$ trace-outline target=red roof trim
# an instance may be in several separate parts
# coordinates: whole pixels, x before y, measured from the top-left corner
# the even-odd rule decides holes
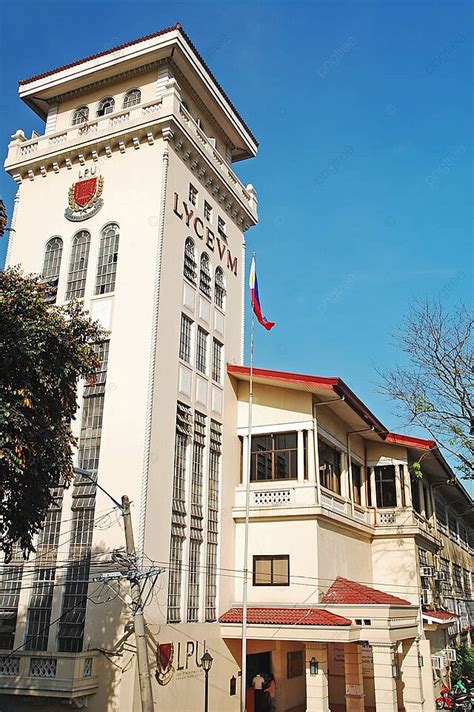
[[[247,609],[247,619],[249,624],[258,625],[326,626],[351,626],[351,621],[344,617],[333,613],[325,609],[311,608],[286,608],[270,607],[254,608],[252,607]],[[242,608],[235,607],[230,609],[219,618],[219,623],[238,624],[242,624]]]
[[[259,143],[240,114],[203,58],[180,23],[176,24],[156,32],[143,36],[139,38],[103,51],[47,71],[19,81],[19,85],[24,85],[29,83],[52,75],[79,65],[91,60],[99,58],[137,44],[163,35],[173,31],[179,31],[188,43],[206,70],[213,81],[241,122],[258,148]]]
[[[342,577],[337,577],[335,581],[322,597],[321,602],[331,604],[352,604],[375,605],[388,605],[411,606],[412,604],[408,601],[371,587]]]
[[[372,426],[377,433],[384,437],[388,431],[385,427],[345,383],[339,377],[324,377],[288,372],[270,370],[266,369],[253,368],[253,376],[292,383],[305,383],[308,385],[318,385],[333,390],[338,396],[344,396],[345,401],[365,420]],[[228,364],[227,369],[229,374],[237,376],[242,375],[249,376],[250,372],[249,368],[245,366],[237,366],[232,364]]]
[[[415,447],[422,448],[428,450],[436,446],[436,442],[432,440],[423,439],[406,435],[393,433],[389,432],[386,438],[386,441],[391,443],[405,446],[410,447]]]
[[[427,617],[437,619],[442,622],[446,622],[445,621],[459,618],[459,614],[442,611],[434,611],[428,610],[423,612],[423,617]]]

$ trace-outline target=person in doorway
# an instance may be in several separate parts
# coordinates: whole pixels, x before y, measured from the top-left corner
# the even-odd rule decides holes
[[[255,676],[252,681],[252,685],[254,689],[254,706],[255,712],[264,712],[264,704],[266,695],[263,688],[265,683],[264,678],[259,671]]]
[[[276,712],[276,684],[275,679],[273,674],[269,674],[265,687],[266,692],[268,697],[268,706],[269,712]]]

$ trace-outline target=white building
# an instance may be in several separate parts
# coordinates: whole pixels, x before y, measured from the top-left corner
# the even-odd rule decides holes
[[[20,96],[45,122],[45,133],[27,138],[18,130],[10,142],[5,166],[18,185],[7,262],[42,274],[51,304],[78,297],[110,332],[96,386],[84,386],[75,427],[79,440],[77,463],[97,475],[100,485],[118,498],[125,493],[132,499],[135,536],[145,561],[165,568],[154,587],[144,590],[154,697],[158,710],[201,710],[204,680],[199,658],[207,647],[215,659],[210,677],[210,709],[214,712],[239,709],[243,501],[242,468],[250,454],[246,434],[248,374],[243,366],[245,263],[245,231],[257,222],[257,199],[252,185],[244,187],[231,168],[232,162],[256,156],[257,141],[179,25],[20,82]],[[433,700],[430,655],[448,647],[447,625],[457,625],[452,634],[467,634],[471,624],[471,500],[460,485],[449,486],[450,472],[433,443],[392,435],[340,380],[258,371],[251,490],[249,672],[260,665],[277,676],[277,710],[317,710],[340,704],[350,709],[432,710]],[[19,558],[6,568],[0,606],[0,706],[7,711],[28,709],[33,696],[40,710],[63,709],[64,702],[99,712],[141,709],[126,585],[90,582],[96,574],[117,569],[110,552],[125,545],[120,516],[104,493],[82,477],[71,488],[59,488],[35,557],[24,564]],[[440,590],[433,573],[446,567],[461,588],[451,598]],[[428,454],[424,482],[410,484],[410,464],[421,450]],[[421,626],[418,603],[423,588],[425,601],[426,637]],[[420,562],[434,572],[420,579]],[[435,512],[433,488],[441,502]],[[444,605],[452,617],[435,611]]]

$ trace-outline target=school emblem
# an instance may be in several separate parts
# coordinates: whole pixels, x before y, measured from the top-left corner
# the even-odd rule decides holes
[[[159,684],[163,686],[168,684],[172,679],[174,672],[173,662],[174,656],[174,647],[173,643],[168,643],[164,644],[158,644],[156,652],[156,669],[155,676]]]
[[[103,205],[103,201],[101,197],[103,189],[104,178],[101,176],[80,181],[75,183],[69,188],[68,201],[68,207],[65,211],[65,217],[72,222],[81,221],[89,218],[98,212]]]

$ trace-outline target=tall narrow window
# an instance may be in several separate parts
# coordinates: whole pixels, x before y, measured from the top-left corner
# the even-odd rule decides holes
[[[206,623],[216,620],[217,574],[218,534],[219,504],[219,481],[220,461],[222,449],[222,425],[211,419],[210,436],[209,468],[208,489],[208,510],[207,533],[206,571],[205,614]]]
[[[183,547],[186,536],[186,517],[185,494],[187,448],[191,432],[191,409],[183,403],[178,402],[177,407],[173,485],[170,553],[167,610],[167,619],[169,623],[181,622],[181,599],[183,556]]]
[[[203,465],[206,430],[206,416],[196,411],[194,421],[191,491],[191,519],[190,534],[189,567],[187,617],[188,622],[197,622],[199,613],[200,571],[201,547],[203,540],[203,512],[202,501],[203,479]]]
[[[207,343],[208,335],[206,331],[199,326],[198,325],[197,333],[196,356],[196,369],[202,373],[206,375],[207,367]]]
[[[198,194],[198,190],[191,184],[189,184],[189,202],[194,206],[198,205],[197,204]]]
[[[90,232],[83,230],[76,234],[73,239],[67,286],[66,295],[66,299],[77,298],[83,298],[85,291],[86,280],[90,243]]]
[[[219,216],[218,217],[218,231],[221,236],[226,239],[226,224],[224,220]]]
[[[130,89],[125,95],[123,103],[123,108],[129,108],[136,105],[140,104],[141,98],[141,93],[139,89]]]
[[[17,546],[12,561],[8,564],[4,564],[0,569],[0,649],[8,650],[13,648],[18,612],[19,602],[22,580],[24,561],[21,552]]]
[[[191,339],[192,327],[193,323],[191,319],[182,313],[181,318],[180,340],[179,353],[179,358],[188,363],[190,363],[191,353]]]
[[[119,242],[119,228],[117,224],[111,223],[103,228],[101,234],[95,294],[102,294],[114,291],[115,287]]]
[[[222,373],[222,353],[223,345],[219,341],[214,338],[213,341],[212,366],[212,378],[216,383],[221,383]]]
[[[204,201],[204,216],[207,222],[212,222],[212,208],[210,204],[206,201]]]
[[[100,117],[113,112],[115,105],[115,100],[111,97],[104,97],[99,103],[97,111],[97,116]]]
[[[206,253],[201,254],[200,269],[200,281],[199,283],[200,291],[208,297],[211,298],[211,277],[209,257]]]
[[[375,466],[375,477],[376,497],[377,499],[376,506],[380,508],[388,508],[396,506],[395,468],[392,464],[388,466]]]
[[[82,124],[87,122],[89,117],[89,108],[86,106],[79,107],[73,112],[72,123],[73,126]]]
[[[222,309],[224,309],[224,302],[226,294],[225,284],[223,271],[221,267],[217,267],[215,273],[215,285],[214,296],[215,304]]]
[[[322,440],[318,440],[319,459],[320,467],[320,480],[322,486],[338,494],[341,492],[341,475],[340,452]]]
[[[196,284],[197,274],[197,265],[195,257],[195,252],[194,243],[191,238],[187,238],[185,243],[184,260],[184,266],[183,271],[184,275],[188,280],[194,284]]]
[[[361,504],[361,489],[362,485],[361,476],[361,466],[352,461],[351,464],[352,479],[353,491],[353,496],[355,504]]]
[[[42,279],[44,291],[44,298],[47,303],[55,303],[56,301],[62,254],[63,246],[63,240],[59,237],[53,237],[46,244],[43,268],[42,273]]]

